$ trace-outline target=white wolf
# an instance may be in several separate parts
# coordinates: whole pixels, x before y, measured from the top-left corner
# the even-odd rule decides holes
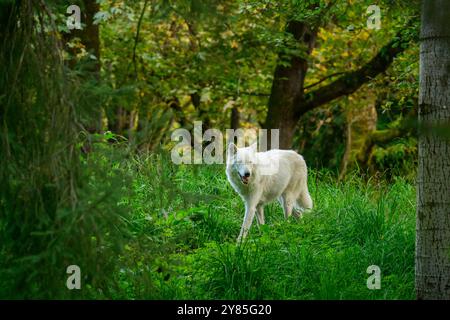
[[[246,236],[256,213],[259,224],[264,224],[264,205],[278,198],[283,209],[286,220],[290,215],[294,209],[299,217],[305,209],[311,209],[313,205],[307,186],[307,167],[303,157],[294,151],[290,150],[271,150],[264,152],[257,152],[256,147],[256,143],[247,148],[237,148],[235,144],[230,143],[227,150],[226,174],[229,181],[233,188],[241,197],[245,203],[245,215],[238,239],[239,241]],[[275,165],[277,170],[271,172],[263,166],[268,164]]]

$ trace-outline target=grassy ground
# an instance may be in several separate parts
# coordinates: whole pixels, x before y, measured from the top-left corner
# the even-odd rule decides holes
[[[102,152],[99,144],[96,152],[90,153],[79,169],[83,173],[76,208],[58,208],[55,215],[43,215],[52,208],[39,212],[39,223],[20,222],[19,226],[28,227],[19,234],[10,220],[1,215],[0,230],[13,230],[8,233],[2,232],[4,241],[0,245],[0,298],[125,299],[414,299],[415,194],[414,184],[400,177],[388,183],[381,179],[366,181],[355,175],[339,183],[332,175],[322,171],[309,171],[309,188],[316,207],[300,219],[292,217],[286,221],[279,205],[274,203],[265,207],[266,225],[259,227],[254,223],[246,240],[241,246],[236,243],[244,212],[243,202],[227,182],[223,165],[179,166],[172,164],[170,157],[159,154],[131,157],[131,152],[106,146]],[[68,290],[66,267],[73,264],[80,266],[82,274],[82,290]],[[367,289],[367,267],[377,265],[381,270],[381,290]],[[19,242],[16,234],[22,235]]]
[[[114,275],[117,285],[112,298],[143,299],[414,299],[415,191],[412,184],[400,178],[389,184],[371,181],[367,182],[355,175],[338,184],[330,174],[310,171],[309,186],[315,205],[314,210],[298,220],[293,217],[286,221],[279,205],[275,203],[266,207],[266,225],[258,228],[256,220],[244,245],[236,246],[236,240],[244,213],[243,203],[227,182],[223,166],[173,166],[169,158],[157,155],[144,159],[137,158],[128,162],[128,168],[134,177],[131,194],[121,202],[131,210],[130,221],[133,236],[126,246],[123,254],[115,259],[118,269]],[[369,290],[366,285],[369,275],[365,272],[371,264],[381,268],[381,290]],[[100,294],[92,288],[92,297]]]

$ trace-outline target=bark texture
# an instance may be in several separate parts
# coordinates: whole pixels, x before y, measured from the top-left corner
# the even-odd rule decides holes
[[[289,149],[291,146],[296,126],[299,118],[295,114],[294,101],[300,97],[303,93],[304,81],[308,66],[307,61],[304,57],[291,56],[289,66],[278,64],[275,70],[268,106],[268,112],[264,126],[267,129],[280,129],[280,138],[279,145],[280,149]],[[290,21],[286,28],[286,32],[291,34],[295,40],[300,41],[306,46],[307,54],[311,54],[316,38],[316,32],[310,29],[305,23],[297,21]],[[268,146],[271,144],[268,140]]]
[[[232,110],[231,111],[230,128],[234,130],[237,130],[240,126],[240,114],[239,110],[237,106],[233,106]]]
[[[420,65],[419,122],[421,127],[419,138],[419,166],[418,170],[416,244],[416,293],[418,299],[450,299],[450,143],[448,135],[443,135],[433,128],[444,125],[449,126],[450,122],[450,29],[448,25],[450,18],[450,0],[428,0],[422,2],[422,17]],[[427,130],[422,128],[432,128]]]
[[[82,15],[82,21],[85,25],[83,29],[79,30],[76,29],[72,30],[68,33],[64,34],[64,42],[67,43],[74,38],[79,38],[87,51],[94,55],[96,58],[95,62],[91,64],[89,71],[95,73],[97,78],[99,77],[100,65],[100,49],[99,26],[98,24],[94,24],[94,17],[96,13],[100,10],[100,7],[96,0],[83,0],[83,7],[81,11]],[[75,56],[79,53],[77,49],[70,48],[66,48],[71,54]],[[75,66],[76,60],[75,57],[71,62],[71,67]]]

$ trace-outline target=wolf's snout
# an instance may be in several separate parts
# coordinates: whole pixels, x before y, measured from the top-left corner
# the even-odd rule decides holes
[[[247,171],[243,173],[245,174],[241,175],[239,172],[239,175],[243,184],[247,185],[249,181],[248,180],[250,176],[250,172]]]

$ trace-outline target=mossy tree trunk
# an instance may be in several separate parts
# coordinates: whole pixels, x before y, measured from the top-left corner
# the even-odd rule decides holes
[[[370,98],[366,107],[358,107],[352,110],[351,109],[346,112],[347,119],[346,128],[346,149],[340,165],[339,180],[343,179],[348,171],[353,169],[356,165],[360,166],[358,159],[359,154],[364,150],[367,143],[373,133],[376,132],[377,114],[374,101],[369,101],[375,98]],[[367,100],[361,100],[365,102]]]

